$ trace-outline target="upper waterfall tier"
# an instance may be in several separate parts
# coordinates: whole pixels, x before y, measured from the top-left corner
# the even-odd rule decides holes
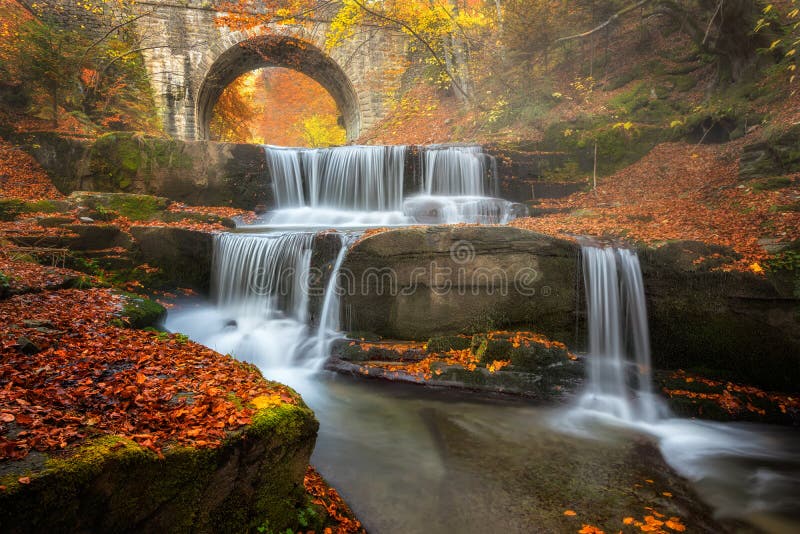
[[[495,159],[484,152],[481,146],[438,145],[423,147],[400,146],[351,146],[322,149],[291,148],[264,146],[277,209],[263,218],[263,222],[272,228],[301,227],[308,228],[329,226],[344,227],[397,226],[412,224],[445,224],[464,223],[501,224],[526,213],[525,207],[496,198],[498,176]]]
[[[267,146],[265,151],[272,177],[274,191],[278,209],[307,206],[369,211],[396,211],[402,208],[404,182],[404,171],[407,146],[350,146],[322,149],[286,148]]]

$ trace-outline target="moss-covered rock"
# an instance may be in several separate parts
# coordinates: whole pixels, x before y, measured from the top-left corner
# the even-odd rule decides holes
[[[272,192],[262,147],[253,145],[207,142],[187,142],[130,132],[112,132],[92,141],[67,138],[55,133],[35,133],[15,136],[14,140],[32,154],[48,173],[59,191],[66,194],[80,190],[149,194],[165,197],[192,205],[216,206],[220,205],[251,209],[258,204],[273,205]]]
[[[0,479],[6,490],[0,493],[0,521],[4,532],[15,533],[38,531],[63,532],[249,532],[267,523],[276,531],[298,528],[298,512],[306,506],[303,478],[314,443],[318,425],[311,411],[302,402],[297,405],[285,404],[259,411],[254,417],[252,424],[214,448],[174,447],[164,451],[163,458],[129,440],[114,436],[99,437],[66,454],[47,458],[41,466],[25,471],[23,465]],[[31,482],[23,484],[18,481],[27,476]]]
[[[23,201],[15,199],[0,199],[0,221],[11,221],[17,218],[20,214],[24,212],[25,204]]]
[[[130,249],[133,243],[131,237],[117,226],[108,224],[68,224],[61,227],[77,235],[77,237],[68,239],[68,247],[73,250],[83,251],[90,250],[98,250],[119,247],[126,249]]]
[[[166,317],[166,309],[161,305],[154,301],[142,296],[127,293],[124,294],[125,302],[122,312],[123,323],[133,328],[140,329],[159,326]]]
[[[430,338],[427,344],[428,351],[432,353],[438,353],[447,352],[451,350],[464,350],[471,347],[472,341],[471,337],[460,336],[441,336]]]
[[[716,270],[719,260],[731,259],[729,250],[693,242],[672,242],[655,249],[644,248],[640,252],[648,310],[654,364],[656,368],[696,370],[709,377],[734,380],[778,391],[797,391],[800,380],[800,298],[794,294],[792,283],[771,270],[764,275]],[[703,258],[713,258],[717,253],[720,257],[707,261],[697,261]]]
[[[108,193],[77,191],[69,195],[68,201],[72,207],[85,207],[97,211],[112,211],[117,214],[128,218],[134,221],[146,221],[161,217],[171,202],[169,199],[150,195],[119,193]]]

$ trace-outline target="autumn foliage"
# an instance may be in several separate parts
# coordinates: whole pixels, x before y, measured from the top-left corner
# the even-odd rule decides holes
[[[212,135],[219,140],[237,142],[246,142],[284,146],[297,146],[320,147],[345,144],[345,130],[338,122],[339,110],[331,95],[314,80],[293,70],[282,68],[267,68],[241,76],[225,89],[215,107],[211,125]]]
[[[596,190],[577,194],[562,200],[545,200],[537,207],[554,208],[564,212],[517,220],[512,225],[561,237],[581,235],[606,236],[654,244],[668,240],[695,240],[729,247],[740,254],[740,259],[726,268],[761,271],[760,263],[769,256],[758,241],[765,236],[788,242],[800,238],[800,212],[775,210],[776,206],[791,205],[798,200],[798,177],[794,176],[795,186],[773,190],[760,190],[757,183],[741,183],[738,177],[738,156],[743,145],[742,141],[725,145],[694,145],[682,143],[667,143],[658,146],[640,161],[600,181]]]
[[[249,424],[257,409],[298,401],[296,395],[285,387],[263,380],[255,368],[193,343],[180,336],[128,329],[121,325],[122,297],[102,288],[83,291],[69,290],[19,295],[0,302],[0,322],[6,326],[0,334],[0,459],[23,458],[31,451],[57,451],[88,437],[106,434],[123,436],[157,452],[171,445],[214,446],[229,434]],[[21,351],[21,337],[36,346],[39,352]]]
[[[14,198],[25,200],[58,199],[63,195],[54,187],[50,179],[33,157],[19,147],[13,145],[0,138],[0,197]]]

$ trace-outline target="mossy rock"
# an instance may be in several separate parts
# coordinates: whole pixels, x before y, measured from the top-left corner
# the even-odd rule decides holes
[[[536,343],[529,343],[513,349],[510,354],[511,362],[515,370],[532,371],[536,371],[556,363],[570,360],[566,349],[555,347],[549,347]]]
[[[96,211],[101,214],[113,212],[118,215],[126,217],[134,221],[145,221],[162,218],[171,202],[168,198],[149,195],[122,193],[104,193],[79,191],[71,194],[68,200],[73,207],[83,206]]]
[[[471,338],[463,336],[441,336],[430,338],[427,343],[428,353],[442,353],[454,350],[464,350],[470,348],[472,342]]]
[[[771,191],[783,189],[792,186],[794,182],[793,179],[787,176],[780,176],[776,177],[771,177],[753,181],[749,184],[754,191]]]
[[[488,364],[497,361],[507,360],[511,358],[511,355],[514,349],[513,344],[509,341],[505,339],[492,339],[487,341],[486,349],[481,356],[479,355],[481,362]]]
[[[135,138],[133,133],[124,133],[114,132],[99,137],[92,146],[90,153],[90,171],[94,179],[96,187],[106,191],[124,191],[130,189],[133,185],[140,168],[144,161],[141,142]]]
[[[25,211],[25,204],[23,201],[15,199],[0,199],[0,221],[12,221]]]
[[[252,532],[266,522],[277,531],[298,528],[298,512],[307,506],[303,485],[303,477],[314,443],[318,425],[311,411],[300,401],[298,405],[283,404],[257,412],[250,426],[232,435],[217,447],[201,449],[183,446],[164,449],[163,458],[129,440],[115,436],[99,437],[66,454],[46,459],[43,467],[25,472],[22,467],[0,479],[6,490],[0,493],[0,519],[4,532],[15,533],[38,531],[61,532]],[[30,484],[19,484],[18,479],[24,475],[30,478]]]
[[[210,233],[182,228],[163,226],[134,226],[129,230],[139,248],[141,260],[162,270],[163,280],[184,287],[189,286],[206,292],[210,285],[213,250],[213,235]]]
[[[132,328],[140,329],[159,326],[166,316],[166,309],[159,304],[145,297],[131,294],[124,294],[125,298],[125,303],[122,312],[123,322]]]

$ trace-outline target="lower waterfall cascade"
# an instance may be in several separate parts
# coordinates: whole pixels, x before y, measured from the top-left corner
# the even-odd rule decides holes
[[[721,423],[674,417],[654,392],[644,285],[637,254],[630,249],[584,245],[581,250],[586,298],[588,339],[587,376],[583,391],[567,411],[560,411],[550,424],[557,430],[595,439],[616,439],[620,431],[644,434],[655,440],[665,460],[676,472],[704,489],[704,499],[714,507],[716,516],[724,518],[745,518],[769,532],[796,532],[796,516],[800,506],[800,466],[796,440],[788,439],[782,431],[751,423]]]

